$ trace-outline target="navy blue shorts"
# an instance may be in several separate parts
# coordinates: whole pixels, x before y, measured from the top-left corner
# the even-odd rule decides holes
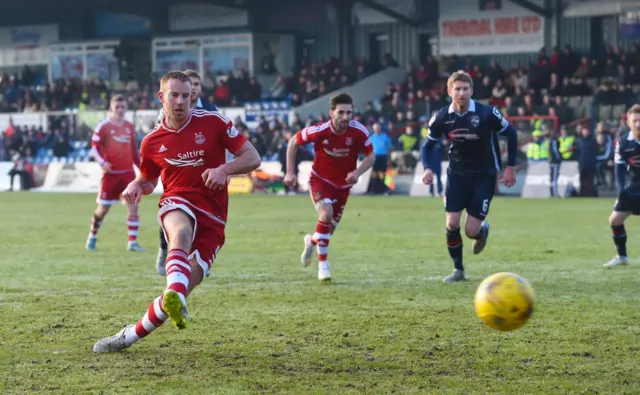
[[[619,212],[630,212],[634,215],[640,215],[640,188],[634,187],[625,189],[619,194],[614,206],[614,211]]]
[[[448,171],[445,193],[445,212],[461,212],[466,209],[467,214],[471,216],[483,220],[488,214],[490,205],[496,189],[496,175],[465,175]]]

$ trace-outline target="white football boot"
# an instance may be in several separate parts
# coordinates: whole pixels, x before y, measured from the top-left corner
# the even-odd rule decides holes
[[[131,252],[141,252],[145,250],[139,245],[140,244],[136,241],[132,241],[134,242],[128,242],[127,246],[127,250]]]
[[[628,265],[629,261],[628,257],[620,256],[618,255],[610,261],[602,265],[607,268],[618,266],[624,266]]]
[[[463,281],[466,281],[467,279],[464,271],[458,269],[454,269],[452,273],[444,278],[443,277],[443,282],[446,283],[451,283]]]
[[[125,335],[127,331],[131,328],[135,327],[135,325],[131,324],[121,330],[115,335],[101,339],[93,347],[93,351],[97,353],[119,352],[131,347],[125,343]]]
[[[314,251],[315,251],[315,246],[312,242],[312,235],[308,234],[304,236],[304,249],[301,255],[301,263],[304,267],[308,267],[311,263]]]
[[[330,267],[328,262],[319,262],[318,269],[318,280],[327,282],[331,281],[331,276]]]

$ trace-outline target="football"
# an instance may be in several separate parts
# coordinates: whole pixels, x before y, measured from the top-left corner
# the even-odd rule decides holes
[[[502,272],[487,277],[478,287],[475,294],[474,305],[477,316],[488,326],[499,331],[514,331],[525,325],[533,313],[535,302],[534,290],[526,279],[514,273]]]

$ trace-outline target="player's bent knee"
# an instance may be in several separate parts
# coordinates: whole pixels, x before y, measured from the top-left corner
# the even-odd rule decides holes
[[[171,249],[177,248],[187,251],[190,251],[194,230],[193,219],[186,213],[180,210],[175,210],[166,214],[163,219],[163,223]]]
[[[95,213],[97,216],[102,218],[103,217],[109,212],[111,206],[109,205],[107,205],[99,204],[95,212]]]
[[[172,249],[175,248],[181,249],[186,251],[190,250],[193,237],[193,230],[190,224],[177,224],[173,229],[168,230],[169,242]]]
[[[318,218],[320,221],[327,222],[332,222],[333,218],[333,210],[331,205],[329,204],[324,203],[319,206],[318,213]]]
[[[447,223],[446,226],[446,230],[449,231],[455,231],[460,230],[460,225],[458,224]]]
[[[609,224],[612,226],[618,226],[624,224],[624,222],[629,215],[629,213],[628,213],[613,211],[610,216],[609,219]]]
[[[457,212],[447,212],[446,215],[446,229],[451,231],[455,230],[460,229],[460,223],[461,213]]]

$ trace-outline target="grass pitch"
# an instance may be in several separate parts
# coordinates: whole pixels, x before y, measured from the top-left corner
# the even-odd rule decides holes
[[[444,285],[441,280],[452,268],[445,245],[443,208],[440,199],[352,197],[342,222],[329,247],[334,282],[326,285],[317,281],[316,262],[307,270],[298,263],[304,234],[314,230],[315,214],[308,197],[232,196],[227,240],[211,275],[189,300],[191,323],[183,332],[168,324],[123,353],[96,356],[90,348],[100,338],[116,333],[124,324],[136,322],[165,285],[154,269],[158,230],[155,218],[157,196],[145,198],[141,211],[141,242],[147,252],[127,253],[124,207],[113,208],[100,230],[97,253],[83,249],[95,200],[93,195],[21,193],[0,193],[0,393],[119,393],[240,394],[251,393],[446,393],[537,394],[592,393],[631,394],[640,392],[639,360],[640,304],[638,259],[626,268],[605,269],[600,266],[615,254],[607,219],[613,202],[608,199],[545,200],[495,199],[490,212],[491,237],[486,251],[473,257],[469,240],[465,239],[465,263],[470,282]],[[494,332],[479,322],[472,309],[475,288],[484,277],[499,271],[513,271],[530,280],[537,294],[537,308],[529,324],[513,334]],[[627,226],[630,256],[638,256],[639,221],[632,217]]]

